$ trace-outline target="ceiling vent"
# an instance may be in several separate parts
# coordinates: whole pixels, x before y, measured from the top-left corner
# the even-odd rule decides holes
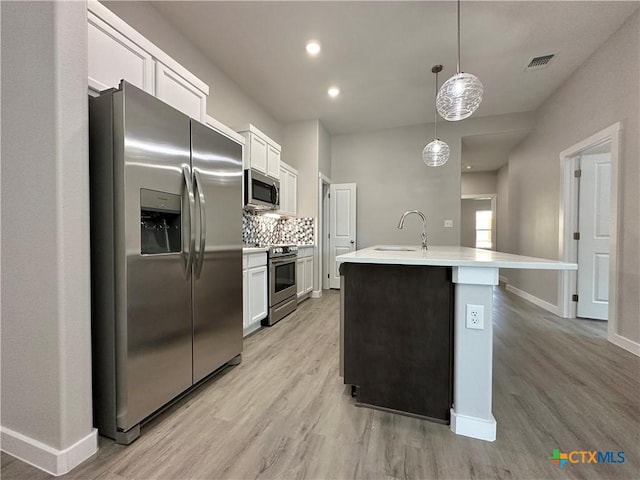
[[[555,53],[546,55],[535,57],[531,59],[525,70],[526,71],[536,70],[544,68],[548,65],[555,56]]]

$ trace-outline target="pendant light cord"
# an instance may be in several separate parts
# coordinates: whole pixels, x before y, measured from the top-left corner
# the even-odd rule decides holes
[[[457,39],[458,43],[457,54],[457,71],[458,75],[461,71],[460,66],[460,0],[458,0],[457,3]]]
[[[438,139],[437,132],[437,121],[438,113],[437,109],[434,103],[434,133],[436,141]],[[436,70],[435,74],[436,78],[435,85],[435,94],[434,99],[437,100],[438,88],[438,73]]]

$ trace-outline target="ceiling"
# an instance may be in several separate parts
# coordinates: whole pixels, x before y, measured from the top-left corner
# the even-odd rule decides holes
[[[319,118],[332,135],[433,122],[434,75],[430,72],[433,64],[444,64],[440,83],[456,72],[456,2],[437,2],[366,1],[344,2],[220,2],[158,1],[151,4],[246,92],[280,123]],[[613,33],[638,6],[638,2],[583,1],[577,2],[502,1],[492,2],[472,1],[461,4],[462,70],[476,74],[485,86],[484,100],[475,115],[481,116],[534,110],[599,46]],[[549,53],[558,54],[546,68],[531,72],[523,72],[531,58]],[[321,41],[322,51],[318,58],[308,58],[304,44],[311,38]],[[327,89],[332,83],[342,88],[338,99],[328,98]]]

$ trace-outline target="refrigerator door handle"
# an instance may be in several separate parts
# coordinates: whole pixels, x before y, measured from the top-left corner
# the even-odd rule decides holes
[[[195,199],[191,176],[190,168],[186,164],[183,168],[183,175],[186,187],[189,204],[189,249],[187,255],[185,270],[185,278],[189,278],[194,257],[195,243]]]
[[[206,226],[206,201],[203,188],[202,187],[202,182],[199,171],[195,168],[194,169],[195,186],[197,190],[199,199],[200,227],[200,234],[198,256],[196,260],[195,274],[196,278],[200,277],[203,265],[205,252]]]

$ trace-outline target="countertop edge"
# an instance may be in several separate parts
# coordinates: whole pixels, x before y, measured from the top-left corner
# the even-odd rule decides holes
[[[423,258],[424,253],[419,250],[410,252],[376,251],[379,246],[375,246],[335,257],[337,263],[359,263],[382,264],[442,266],[477,268],[497,268],[551,270],[577,270],[577,264],[547,259],[542,259],[499,252],[485,251],[480,252],[481,254],[510,256],[509,259],[482,260],[463,258],[461,253],[462,249],[467,253],[473,253],[476,249],[461,247],[432,247],[432,250],[440,251],[440,256],[435,258]],[[447,249],[458,250],[458,256],[453,250],[448,258],[442,258],[442,251]]]

